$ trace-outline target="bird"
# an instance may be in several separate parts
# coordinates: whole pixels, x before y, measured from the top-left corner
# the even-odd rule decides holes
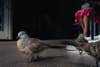
[[[81,56],[84,50],[86,53],[94,58],[95,58],[96,62],[96,67],[99,67],[100,55],[100,41],[90,43],[87,41],[82,39],[82,41],[79,37],[79,39],[72,40],[68,40],[64,41],[64,44],[75,46],[79,51]]]
[[[24,31],[20,31],[19,33],[18,31],[17,39],[18,37],[17,43],[17,47],[20,52],[23,56],[29,60],[29,62],[36,61],[41,58],[39,55],[39,53],[46,49],[51,48],[63,48],[65,47],[61,44],[52,44],[48,43],[45,41],[41,40],[37,38],[33,38],[29,37],[29,35]]]

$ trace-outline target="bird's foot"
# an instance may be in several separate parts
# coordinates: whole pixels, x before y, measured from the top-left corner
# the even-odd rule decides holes
[[[31,62],[36,61],[40,61],[41,59],[41,57],[39,56],[35,56],[37,57],[32,57]]]

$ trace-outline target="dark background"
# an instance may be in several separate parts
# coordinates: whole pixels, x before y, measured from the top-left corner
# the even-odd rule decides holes
[[[74,26],[74,14],[76,10],[80,9],[81,3],[81,1],[79,0],[74,0],[76,1],[70,0],[14,0],[12,1],[13,11],[13,38],[16,39],[17,34],[20,30],[24,30],[32,37],[43,39],[58,39],[71,38],[75,38],[77,36],[78,32],[77,28],[78,27]]]

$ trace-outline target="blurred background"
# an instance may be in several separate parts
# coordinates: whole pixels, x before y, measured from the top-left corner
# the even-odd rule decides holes
[[[11,39],[16,40],[17,33],[22,30],[24,30],[32,37],[43,39],[60,39],[73,38],[77,37],[79,32],[78,33],[79,27],[75,25],[74,18],[74,13],[79,9],[80,9],[82,2],[82,0],[75,0],[77,1],[69,0],[1,0],[2,6],[3,7],[0,11],[4,12],[2,17],[4,18],[4,23],[2,20],[2,25],[0,33],[0,39]],[[96,8],[99,13],[98,9],[99,10],[100,10],[99,8],[100,6],[99,6]],[[1,10],[5,10],[3,11],[1,11]]]

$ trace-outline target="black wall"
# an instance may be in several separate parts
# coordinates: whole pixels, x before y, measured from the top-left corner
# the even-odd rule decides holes
[[[76,27],[73,26],[74,22],[74,13],[78,8],[79,10],[80,5],[80,1],[73,2],[73,0],[68,0],[70,1],[66,0],[12,0],[13,12],[13,38],[16,39],[17,34],[20,30],[24,30],[32,37],[34,37],[42,39],[59,39],[63,38],[61,39],[68,38],[74,38],[77,33]]]

